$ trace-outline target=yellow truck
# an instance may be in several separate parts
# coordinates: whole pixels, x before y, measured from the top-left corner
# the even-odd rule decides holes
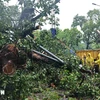
[[[81,59],[83,58],[81,57],[85,54],[88,55],[86,54],[91,53],[91,56],[95,59],[97,59],[98,54],[100,53],[100,49],[96,49],[98,50],[82,50],[76,51],[76,55]]]

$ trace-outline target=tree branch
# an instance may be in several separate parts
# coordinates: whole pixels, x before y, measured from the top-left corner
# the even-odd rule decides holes
[[[48,13],[53,7],[55,5],[59,2],[61,1],[59,0],[55,0],[55,2],[51,5],[50,6],[48,9],[48,12],[47,9],[41,12],[40,14],[30,20],[33,22],[40,18],[41,17],[45,16],[45,12],[47,11]]]

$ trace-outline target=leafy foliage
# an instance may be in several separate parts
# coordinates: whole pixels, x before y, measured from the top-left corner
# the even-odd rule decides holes
[[[59,89],[62,93],[63,90],[63,94],[67,97],[76,97],[80,98],[89,96],[89,98],[93,98],[95,99],[100,97],[100,84],[99,86],[100,78],[100,74],[98,73],[91,76],[87,74],[85,74],[85,79],[81,85],[80,84],[82,77],[83,74],[79,71],[79,58],[78,58],[74,55],[73,55],[69,52],[67,52],[68,48],[66,48],[66,46],[70,47],[72,49],[77,50],[77,47],[81,45],[82,37],[82,33],[75,28],[67,29],[63,30],[57,29],[57,33],[56,37],[52,38],[50,30],[36,31],[32,33],[38,38],[35,39],[36,43],[35,44],[33,38],[27,36],[26,38],[20,39],[20,35],[22,31],[25,27],[15,27],[16,24],[16,26],[20,23],[19,22],[15,20],[19,18],[20,11],[19,13],[17,10],[17,6],[6,7],[3,2],[4,1],[0,2],[0,8],[3,9],[1,14],[0,15],[0,49],[4,45],[8,43],[15,43],[17,47],[21,50],[23,50],[26,52],[31,49],[37,50],[41,52],[44,52],[36,45],[41,45],[51,52],[55,54],[58,57],[65,61],[64,67],[57,64],[51,64],[43,63],[42,61],[38,61],[32,60],[27,57],[27,61],[25,69],[16,70],[16,73],[11,76],[5,75],[1,73],[0,76],[0,89],[4,89],[6,91],[6,95],[0,97],[1,100],[7,100],[5,99],[12,100],[24,100],[29,96],[34,96],[32,97],[36,100],[40,99],[36,96],[36,94],[41,93],[43,99],[46,100],[50,99],[55,100],[59,100],[59,98],[63,98],[59,96]],[[33,5],[41,11],[41,10],[45,10],[45,14],[47,17],[49,13],[52,13],[50,11],[46,11],[47,9],[51,7],[52,2],[59,2],[57,1],[43,0],[43,3],[42,1],[38,3],[34,0],[30,0],[24,1],[26,0],[22,0],[18,2],[22,5],[22,9],[24,9],[25,5],[27,7],[33,7]],[[84,16],[82,17],[82,21],[83,22],[79,21],[80,22],[85,34],[84,37],[87,37],[86,33],[87,35],[88,33],[91,38],[92,41],[93,39],[93,34],[89,34],[93,31],[95,25],[93,21],[89,20],[85,20]],[[57,6],[54,7],[56,14],[59,11]],[[30,25],[26,27],[31,28],[29,27],[34,24],[33,23],[25,22],[25,24],[29,23]],[[58,40],[61,40],[66,45],[61,45],[63,44]],[[20,56],[25,57],[21,53]],[[87,42],[85,38],[84,42]],[[41,17],[39,20],[40,20],[41,23]],[[96,23],[99,24],[99,21]],[[42,22],[44,21],[43,19]],[[79,19],[80,20],[80,16]]]
[[[76,15],[73,20],[72,27],[75,27],[80,26],[81,32],[82,30],[83,35],[82,39],[83,41],[86,45],[86,49],[91,49],[93,44],[96,42],[99,46],[99,39],[98,38],[100,34],[96,31],[99,30],[99,23],[98,25],[100,17],[99,14],[100,16],[100,11],[96,9],[92,10],[91,10],[88,12],[86,17],[84,16],[82,16]]]

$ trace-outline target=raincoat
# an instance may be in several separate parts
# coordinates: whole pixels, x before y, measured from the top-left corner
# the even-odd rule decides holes
[[[90,53],[89,52],[86,58],[86,65],[90,67],[93,67],[93,64],[94,60]]]

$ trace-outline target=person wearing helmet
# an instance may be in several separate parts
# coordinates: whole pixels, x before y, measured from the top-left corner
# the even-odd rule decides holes
[[[91,53],[88,53],[88,54],[86,58],[86,65],[91,69],[92,66],[93,68],[93,64],[94,60],[92,56],[91,57]]]

